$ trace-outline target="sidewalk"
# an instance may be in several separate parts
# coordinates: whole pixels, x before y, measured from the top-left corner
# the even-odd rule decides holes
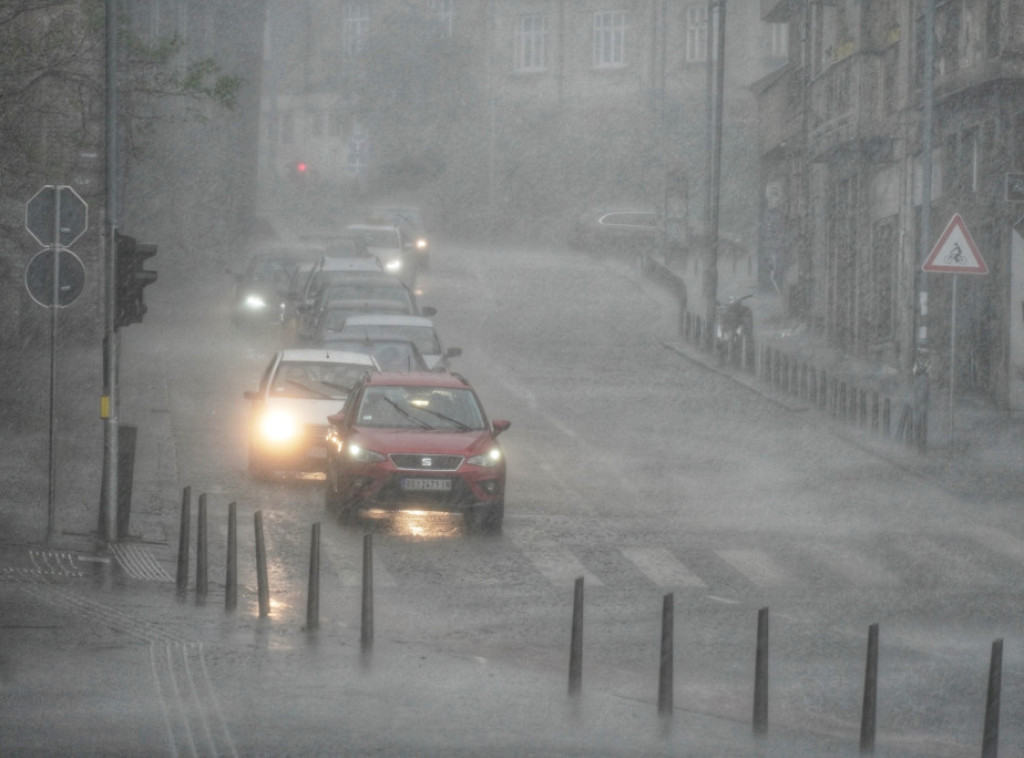
[[[686,357],[748,386],[751,390],[802,412],[806,412],[841,436],[968,501],[1004,500],[1024,503],[1024,421],[980,398],[959,396],[952,400],[943,388],[932,388],[930,393],[927,450],[923,454],[894,439],[905,390],[903,378],[890,368],[857,361],[820,346],[812,335],[801,329],[794,329],[782,324],[775,298],[747,301],[755,312],[755,337],[763,345],[770,345],[861,389],[875,390],[892,399],[891,438],[887,438],[853,422],[845,422],[815,407],[810,401],[783,392],[755,374],[722,366],[717,359],[681,336],[669,346]],[[686,293],[687,283],[677,271],[649,258],[643,271],[649,280],[673,294]]]

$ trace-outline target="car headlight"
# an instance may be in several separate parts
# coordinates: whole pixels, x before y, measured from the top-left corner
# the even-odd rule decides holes
[[[265,308],[267,305],[265,298],[263,296],[256,294],[248,294],[243,301],[246,308],[254,310],[259,310]]]
[[[402,260],[399,258],[388,260],[385,266],[386,270],[392,272],[396,272],[402,270]]]
[[[482,454],[470,457],[466,462],[472,465],[484,467],[492,467],[497,465],[502,459],[502,453],[499,448],[495,447]]]
[[[300,434],[301,426],[291,414],[281,411],[272,411],[265,414],[260,420],[259,429],[261,436],[268,441],[280,443],[293,439]]]
[[[385,456],[374,451],[364,448],[357,444],[348,444],[348,456],[351,460],[363,463],[373,463],[385,461]]]
[[[422,237],[415,240],[415,246],[417,250],[422,251],[426,250],[428,248],[429,244],[427,239]]]

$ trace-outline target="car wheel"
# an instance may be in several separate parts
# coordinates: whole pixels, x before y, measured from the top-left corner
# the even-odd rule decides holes
[[[325,481],[325,509],[329,512],[337,515],[342,522],[349,522],[353,520],[356,510],[356,505],[352,499],[344,496],[339,488],[336,476],[328,470]]]

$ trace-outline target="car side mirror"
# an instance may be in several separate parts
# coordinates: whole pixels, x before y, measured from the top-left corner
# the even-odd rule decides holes
[[[344,411],[340,411],[336,413],[327,416],[327,420],[331,426],[341,427],[344,421],[345,415]]]
[[[437,310],[435,307],[428,306],[420,308],[420,312],[422,316],[428,317],[432,317],[437,314]]]
[[[445,356],[451,358],[458,357],[462,355],[462,348],[458,347],[451,347],[446,350]]]
[[[511,426],[511,422],[508,420],[500,419],[492,420],[492,427],[494,435],[496,436],[505,431]]]

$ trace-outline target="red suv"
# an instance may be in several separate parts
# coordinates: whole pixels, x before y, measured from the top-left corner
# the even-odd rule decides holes
[[[370,375],[354,387],[342,411],[329,417],[325,503],[328,509],[347,519],[363,508],[422,509],[462,512],[469,530],[499,531],[503,522],[506,469],[504,455],[495,437],[510,427],[510,421],[488,419],[477,396],[466,380],[457,374],[426,372],[402,373],[384,372]]]

